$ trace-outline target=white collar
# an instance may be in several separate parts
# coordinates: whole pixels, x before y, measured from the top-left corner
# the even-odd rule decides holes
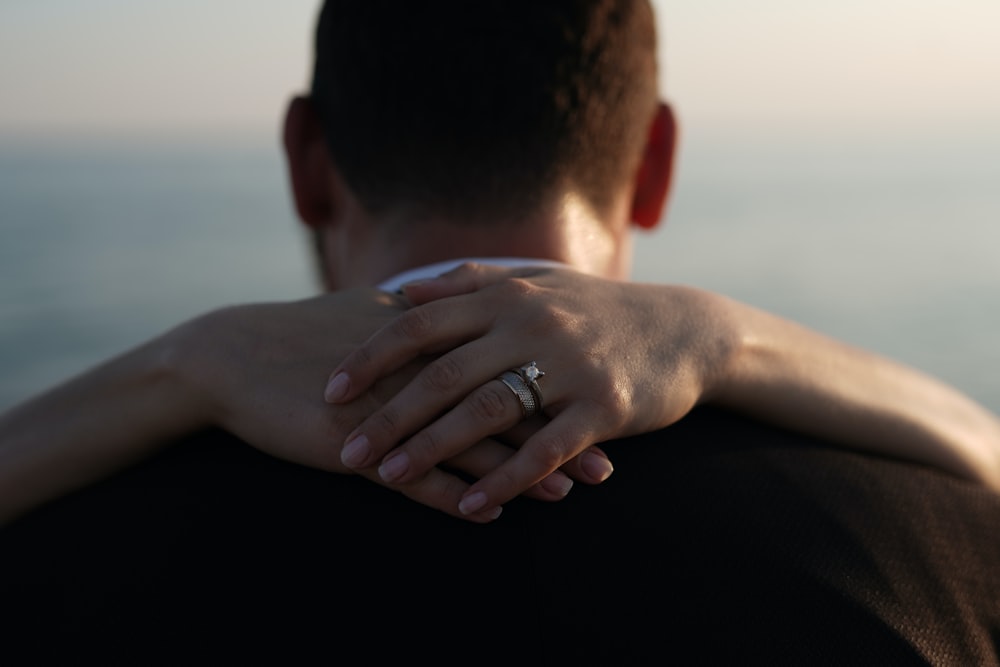
[[[405,271],[394,276],[379,284],[379,289],[389,292],[396,292],[404,285],[414,281],[436,277],[469,262],[514,268],[534,266],[543,267],[566,267],[566,264],[558,261],[533,258],[503,257],[487,257],[485,258],[461,258],[434,263]]]

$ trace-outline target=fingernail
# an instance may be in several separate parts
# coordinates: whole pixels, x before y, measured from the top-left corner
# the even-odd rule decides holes
[[[487,504],[487,497],[484,492],[478,491],[462,499],[459,504],[458,509],[464,515],[469,515],[477,512]]]
[[[591,478],[598,482],[602,482],[608,478],[612,473],[614,469],[612,464],[609,459],[593,452],[588,452],[584,454],[581,466],[584,472]]]
[[[369,456],[371,451],[367,437],[362,434],[356,436],[346,443],[341,452],[341,461],[346,465],[353,468],[363,466]]]
[[[566,496],[570,491],[573,485],[573,481],[569,477],[562,473],[557,471],[549,475],[540,482],[540,486],[547,492],[561,498]]]
[[[344,372],[338,372],[327,384],[324,395],[326,401],[332,403],[342,399],[347,393],[350,383],[348,375]]]
[[[387,482],[394,482],[403,476],[408,469],[409,463],[409,456],[404,452],[400,452],[389,456],[379,467],[378,472],[381,478]]]

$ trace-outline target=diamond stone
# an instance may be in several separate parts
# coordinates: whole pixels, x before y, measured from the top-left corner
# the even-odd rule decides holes
[[[535,381],[546,374],[539,369],[538,369],[535,362],[531,362],[528,366],[522,367],[525,379],[530,383]]]

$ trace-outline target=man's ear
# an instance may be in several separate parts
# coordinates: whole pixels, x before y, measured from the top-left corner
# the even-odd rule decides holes
[[[644,229],[653,229],[661,222],[672,181],[674,158],[677,139],[677,126],[676,119],[670,106],[661,102],[651,125],[640,167],[638,171],[636,186],[632,204],[631,221],[637,226]]]
[[[335,202],[332,190],[330,156],[320,121],[312,101],[308,98],[299,96],[292,99],[286,113],[283,132],[283,141],[292,193],[297,211],[302,222],[311,227],[318,227],[328,224],[331,220]]]

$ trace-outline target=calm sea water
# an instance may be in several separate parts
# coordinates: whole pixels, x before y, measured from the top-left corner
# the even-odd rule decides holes
[[[994,410],[1000,410],[1000,141],[904,141],[724,140],[693,135],[682,147],[674,197],[663,229],[637,237],[636,280],[688,283],[719,291],[906,362],[953,383]],[[194,315],[220,305],[246,301],[297,298],[316,292],[305,241],[294,220],[277,142],[248,142],[213,145],[62,144],[57,147],[8,140],[0,143],[0,409]]]

